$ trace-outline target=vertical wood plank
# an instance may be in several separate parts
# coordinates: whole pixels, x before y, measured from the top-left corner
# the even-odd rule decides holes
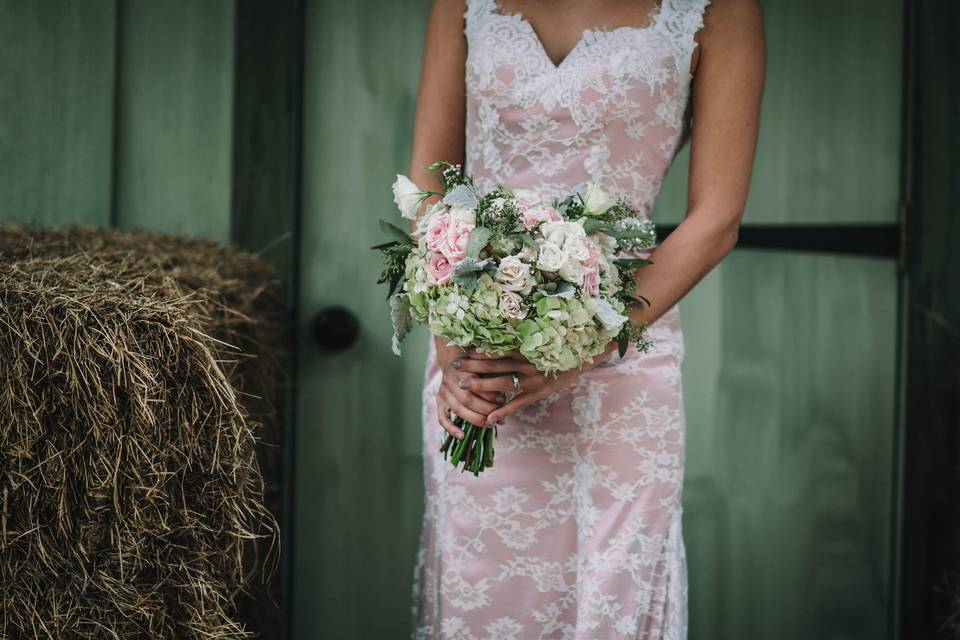
[[[124,228],[141,228],[204,237],[223,242],[230,240],[232,140],[234,0],[122,0],[123,40],[120,63],[117,161],[117,226]]]
[[[913,47],[913,116],[909,124],[915,133],[910,153],[913,184],[908,219],[907,267],[908,271],[905,430],[904,524],[902,561],[902,637],[950,640],[960,636],[960,399],[960,287],[956,278],[960,270],[960,216],[956,210],[960,199],[960,120],[960,90],[956,80],[960,54],[956,33],[960,26],[960,5],[926,0],[910,5]]]
[[[301,189],[304,22],[303,0],[278,0],[267,4],[259,0],[237,0],[235,15],[235,83],[234,88],[231,240],[235,245],[259,254],[273,265],[285,284],[292,323],[295,319],[300,265],[299,242]],[[294,541],[292,504],[294,450],[296,446],[294,385],[287,384],[280,408],[282,419],[277,429],[261,433],[260,464],[267,481],[265,499],[281,523],[281,567],[268,592],[258,585],[251,597],[242,599],[241,610],[248,626],[266,640],[289,637],[291,571],[298,556]],[[294,376],[298,363],[297,345],[290,344],[284,369]],[[296,335],[291,331],[287,339],[293,344]],[[310,546],[304,552],[310,557]]]
[[[94,0],[82,3],[66,3],[49,0],[25,2],[2,0],[0,4],[0,164],[0,222],[20,222],[51,226],[72,222],[96,225],[109,225],[111,198],[111,154],[113,121],[115,0]]]
[[[392,355],[389,345],[391,332],[384,291],[374,285],[381,265],[369,247],[381,241],[377,220],[395,215],[390,186],[397,172],[405,172],[409,162],[416,91],[429,2],[372,1],[361,3],[314,0],[307,2],[306,32],[304,170],[300,329],[302,342],[299,384],[295,543],[294,634],[296,638],[401,638],[408,635],[410,597],[417,538],[423,508],[420,449],[420,393],[426,344],[422,332],[406,346],[403,360]],[[341,304],[355,312],[363,326],[359,344],[344,354],[325,354],[316,348],[309,331],[314,314],[331,304]]]

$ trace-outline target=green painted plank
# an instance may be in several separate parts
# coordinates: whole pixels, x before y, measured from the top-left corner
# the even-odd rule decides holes
[[[794,2],[787,0],[762,0],[767,48],[767,75],[760,122],[760,131],[750,197],[744,219],[744,223],[889,223],[897,220],[899,188],[902,51],[902,0],[866,0]],[[652,217],[658,222],[677,223],[684,217],[689,146],[677,158],[665,182]]]
[[[117,168],[117,225],[123,228],[143,228],[203,237],[225,242],[230,240],[232,140],[234,2],[230,0],[131,0],[122,4],[122,45],[121,49]]]
[[[398,638],[406,636],[413,565],[422,509],[419,398],[426,344],[422,332],[405,345],[405,358],[392,356],[385,291],[374,286],[379,268],[377,256],[368,247],[381,241],[377,218],[395,215],[390,186],[397,172],[405,172],[409,162],[415,100],[429,1],[399,3],[382,0],[359,3],[314,0],[307,3],[305,79],[304,169],[300,328],[302,339],[298,416],[293,630],[296,638]],[[318,353],[308,333],[311,320],[321,308],[340,303],[357,313],[363,328],[359,345],[344,355]]]
[[[753,251],[731,253],[680,305],[685,338],[684,389],[687,418],[687,468],[685,480],[685,537],[689,562],[691,638],[805,638],[818,637],[870,639],[886,637],[890,592],[889,526],[892,504],[896,275],[893,261],[830,256]]]
[[[113,116],[115,9],[113,0],[93,0],[81,3],[74,2],[1,0],[0,5],[0,167],[0,221],[54,226],[66,223],[109,225],[111,201],[111,157]]]

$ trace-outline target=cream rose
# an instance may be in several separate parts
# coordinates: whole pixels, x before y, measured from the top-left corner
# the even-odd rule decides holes
[[[536,283],[529,266],[522,261],[518,256],[507,256],[500,261],[496,275],[496,279],[501,285],[504,290],[511,292],[517,292],[524,295],[528,295]]]
[[[594,216],[598,216],[603,214],[616,204],[616,200],[598,185],[589,181],[582,196],[584,203],[584,208],[587,213]]]
[[[523,303],[523,299],[519,294],[508,291],[502,294],[499,301],[499,309],[502,315],[507,318],[522,319],[526,317],[527,313]]]
[[[541,244],[537,262],[537,266],[542,270],[548,272],[558,272],[567,260],[567,256],[561,247],[555,243],[547,241]]]
[[[418,188],[410,179],[405,176],[398,174],[395,182],[392,187],[393,191],[394,201],[404,218],[411,219],[415,219],[423,200],[425,193]]]

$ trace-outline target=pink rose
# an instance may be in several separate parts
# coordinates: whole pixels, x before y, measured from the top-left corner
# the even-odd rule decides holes
[[[551,221],[562,221],[562,216],[555,208],[548,206],[535,206],[524,210],[522,216],[522,223],[527,229],[531,229],[539,223]]]
[[[426,267],[429,283],[436,285],[441,285],[449,282],[452,276],[453,266],[443,254],[439,253],[434,253],[431,257]]]
[[[452,218],[448,226],[446,236],[439,244],[439,251],[443,253],[452,264],[457,264],[465,258],[467,253],[467,247],[470,234],[474,230],[474,225],[462,220]]]
[[[432,251],[436,252],[440,251],[441,244],[445,241],[450,223],[450,216],[447,213],[435,215],[430,221],[427,228],[426,243],[428,248]]]
[[[591,268],[586,271],[584,275],[583,286],[585,292],[589,295],[593,296],[599,293],[600,276],[598,268]]]
[[[588,250],[588,255],[587,259],[582,261],[581,264],[588,269],[595,269],[598,265],[601,254],[596,244],[589,237],[585,237],[580,240]]]

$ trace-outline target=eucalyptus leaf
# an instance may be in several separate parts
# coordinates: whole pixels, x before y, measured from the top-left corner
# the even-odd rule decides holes
[[[596,218],[587,218],[583,223],[583,228],[587,234],[599,231],[607,232],[608,225],[601,220]]]
[[[488,243],[492,232],[489,228],[478,226],[473,229],[469,236],[467,246],[467,256],[474,258],[478,258],[481,252]]]
[[[408,233],[404,231],[395,225],[385,220],[380,219],[379,224],[381,230],[385,233],[393,237],[398,242],[402,244],[412,244],[412,241]]]
[[[533,236],[528,233],[518,233],[517,236],[522,240],[524,244],[530,247],[535,249],[539,249],[539,245],[533,237]]]
[[[413,320],[410,314],[410,303],[407,295],[399,294],[393,296],[389,299],[390,305],[390,313],[394,331],[392,341],[392,349],[395,355],[401,356],[400,344],[409,333],[413,324]]]
[[[443,198],[443,203],[451,207],[460,207],[472,210],[476,208],[478,204],[478,200],[474,191],[466,185],[460,184],[449,191]]]
[[[556,285],[551,292],[544,294],[548,297],[557,297],[565,299],[569,299],[573,298],[576,290],[572,284],[564,281]]]
[[[641,258],[623,258],[614,260],[614,264],[618,267],[626,270],[635,269],[646,265],[653,264],[653,262],[647,259]]]
[[[618,353],[621,358],[625,355],[629,347],[630,343],[630,335],[629,331],[622,330],[618,336]]]

